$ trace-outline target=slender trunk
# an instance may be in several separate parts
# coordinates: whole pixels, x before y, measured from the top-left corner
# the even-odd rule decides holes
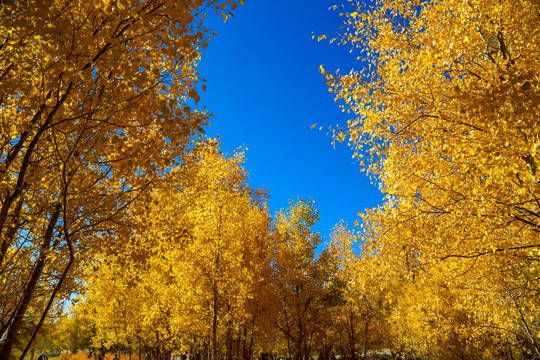
[[[297,340],[296,349],[296,355],[295,353],[296,360],[299,360],[304,359],[303,349],[305,342],[304,335],[304,331],[302,319],[299,316],[298,323],[298,327],[299,331]]]
[[[250,337],[250,342],[248,350],[248,359],[251,359],[253,356],[253,350],[254,336],[252,331]]]
[[[226,342],[226,352],[227,350],[226,359],[228,360],[232,360],[232,352],[233,348],[232,337],[232,328],[229,321],[228,325],[227,323]]]
[[[138,337],[138,360],[141,360],[142,358],[141,340],[140,334],[139,332]]]
[[[365,332],[365,337],[364,354],[364,358],[368,357],[367,356],[368,346],[368,318],[366,314]]]
[[[307,347],[305,353],[306,359],[309,360],[310,358],[311,351],[313,340],[313,336],[315,332],[315,329],[313,329],[310,333],[309,338],[309,342],[308,340]]]
[[[20,305],[16,311],[15,315],[6,335],[0,356],[0,359],[9,359],[16,338],[29,304],[34,294],[38,282],[42,274],[45,264],[47,253],[50,247],[51,242],[55,227],[59,217],[61,209],[61,205],[58,203],[53,214],[52,214],[48,224],[40,251],[40,254],[32,272],[30,279],[23,292],[23,296]]]
[[[19,229],[20,225],[20,215],[22,208],[23,202],[22,197],[18,202],[14,212],[11,224],[7,232],[5,237],[2,241],[0,247],[0,265],[2,265],[4,259],[8,249]]]
[[[514,359],[512,348],[512,345],[508,342],[507,341],[508,345],[509,352],[510,358],[511,360],[515,360]]]
[[[288,359],[291,359],[291,346],[290,342],[289,329],[286,330],[288,330],[287,333],[287,341],[288,355]]]
[[[74,261],[74,252],[69,235],[66,236],[66,241],[68,245],[70,257],[68,263],[61,276],[45,308],[42,313],[40,320],[27,344],[20,357],[20,360],[23,360],[32,343],[41,327],[49,311],[51,306],[67,275]]]
[[[235,360],[239,360],[241,358],[240,353],[240,348],[241,338],[242,336],[240,331],[238,331],[235,343],[235,351],[236,355],[235,356]]]
[[[156,331],[156,354],[155,359],[158,360],[160,359],[161,354],[159,333],[160,332]]]
[[[514,298],[513,301],[519,313],[521,321],[523,325],[523,328],[535,352],[537,357],[540,358],[540,347],[530,329],[522,311],[517,302]]]
[[[220,255],[221,237],[222,215],[222,209],[220,208],[218,221],[217,234],[217,245],[215,250],[214,271],[214,279],[212,279],[213,291],[213,298],[212,341],[211,346],[212,356],[212,360],[218,360],[218,344],[217,335],[218,329],[219,303],[219,296],[217,278],[220,273]]]
[[[352,309],[348,309],[349,311],[349,330],[350,328],[349,334],[349,338],[350,352],[351,360],[355,360],[356,356],[356,339],[355,328],[354,317],[354,313]]]
[[[212,350],[212,360],[218,360],[218,355],[217,336],[218,314],[218,295],[217,280],[214,280],[213,285],[213,312],[212,335],[212,342],[211,346]]]
[[[248,360],[247,353],[247,329],[248,328],[244,327],[243,336],[243,345],[242,354],[243,360]]]

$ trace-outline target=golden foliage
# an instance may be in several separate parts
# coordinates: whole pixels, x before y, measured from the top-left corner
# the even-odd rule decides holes
[[[0,357],[9,358],[15,337],[30,306],[47,314],[55,297],[66,296],[75,291],[76,283],[71,280],[75,264],[97,245],[96,239],[108,229],[127,224],[126,208],[182,155],[191,135],[201,131],[209,114],[188,108],[188,101],[198,101],[196,64],[200,56],[199,47],[210,37],[203,23],[206,11],[226,9],[231,0],[143,1],[86,1],[74,0],[36,1],[0,1],[0,301],[2,305],[0,335],[5,339]]]
[[[96,258],[96,271],[90,266],[86,301],[87,313],[93,317],[98,331],[94,344],[109,346],[120,344],[135,349],[142,344],[164,353],[172,351],[204,351],[196,349],[204,344],[216,359],[230,349],[231,336],[246,336],[253,332],[254,302],[258,297],[257,288],[264,279],[269,267],[268,246],[270,220],[266,209],[264,192],[251,189],[245,184],[246,174],[242,166],[244,154],[240,152],[229,158],[221,154],[215,141],[201,142],[184,160],[183,164],[169,173],[162,187],[155,189],[148,198],[136,202],[132,208],[135,212],[132,218],[135,223],[133,231],[114,235],[116,245]]]
[[[380,262],[383,269],[405,282],[393,307],[397,330],[414,343],[410,349],[443,357],[491,357],[514,346],[540,355],[537,333],[540,329],[538,301],[540,290],[538,278],[540,253],[540,180],[538,171],[540,134],[540,56],[539,7],[536,1],[425,1],[391,0],[378,2],[371,8],[357,2],[345,15],[347,28],[340,41],[357,51],[361,69],[342,76],[326,75],[328,83],[346,108],[357,115],[346,127],[335,132],[336,141],[348,140],[354,148],[356,156],[368,158],[367,170],[380,184],[382,191],[387,194],[384,207],[364,213],[367,247]]]

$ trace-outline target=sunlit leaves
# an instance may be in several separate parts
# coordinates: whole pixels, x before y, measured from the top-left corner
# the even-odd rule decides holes
[[[196,66],[200,56],[198,49],[210,36],[203,24],[204,12],[231,6],[231,1],[105,1],[101,3],[59,0],[55,1],[7,1],[0,4],[0,115],[2,124],[0,132],[0,191],[1,195],[0,224],[1,237],[0,256],[0,278],[6,286],[0,292],[2,301],[1,330],[7,339],[3,344],[2,357],[9,357],[14,338],[29,305],[47,311],[47,299],[62,295],[68,297],[75,289],[73,280],[77,264],[103,243],[97,241],[114,229],[130,225],[127,208],[140,196],[182,156],[191,136],[201,131],[209,115],[186,106],[189,97],[198,102]]]
[[[343,128],[335,131],[336,141],[350,141],[358,156],[367,154],[366,169],[379,181],[387,201],[383,208],[366,214],[366,239],[388,271],[395,271],[398,278],[412,269],[416,271],[413,285],[406,285],[411,294],[402,298],[396,321],[414,312],[416,321],[439,319],[428,327],[412,323],[408,317],[400,329],[410,340],[421,339],[409,349],[445,356],[460,347],[466,356],[481,357],[498,352],[496,336],[529,343],[528,351],[538,353],[539,349],[527,328],[537,329],[538,308],[532,299],[539,294],[539,283],[529,275],[538,269],[540,207],[537,193],[539,153],[539,85],[538,28],[538,3],[502,1],[495,4],[478,1],[442,1],[438,2],[397,0],[378,2],[372,7],[356,3],[344,14],[347,27],[341,38],[341,44],[351,46],[362,62],[355,72],[326,79],[346,110],[352,110],[357,116]],[[455,332],[455,343],[431,347],[436,343],[441,344],[448,328]],[[457,330],[455,322],[444,320],[455,316],[467,331]],[[464,345],[466,334],[475,339],[473,344]],[[452,303],[435,302],[442,298],[454,298]],[[433,295],[419,296],[422,291]]]
[[[270,219],[266,211],[264,191],[250,189],[245,182],[246,174],[243,168],[243,155],[241,151],[228,158],[222,155],[214,141],[202,142],[183,158],[183,164],[170,172],[161,187],[152,191],[148,198],[136,202],[132,208],[134,227],[132,232],[116,234],[116,247],[102,253],[95,259],[100,276],[90,278],[85,305],[97,310],[96,325],[99,330],[95,339],[96,343],[119,344],[135,348],[135,341],[142,341],[161,351],[185,351],[201,346],[208,346],[214,358],[221,358],[229,347],[229,336],[233,331],[238,336],[248,336],[242,330],[253,332],[254,299],[258,298],[258,287],[264,280],[269,268],[268,244]],[[121,324],[127,318],[131,319],[128,327]],[[155,337],[156,332],[160,333],[158,341]],[[116,289],[111,296],[110,289]]]

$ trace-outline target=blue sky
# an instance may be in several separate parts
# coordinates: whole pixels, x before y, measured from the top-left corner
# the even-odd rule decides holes
[[[343,143],[333,147],[327,129],[333,124],[343,124],[353,115],[343,113],[325,84],[324,77],[317,71],[321,64],[329,71],[349,72],[353,67],[361,66],[347,48],[312,39],[312,35],[335,35],[342,23],[337,11],[328,10],[337,1],[325,0],[246,0],[245,5],[236,9],[233,18],[224,23],[222,18],[209,18],[208,25],[218,32],[203,52],[199,68],[202,77],[207,80],[207,91],[201,94],[201,105],[205,105],[215,115],[206,131],[210,137],[220,134],[223,151],[230,154],[237,147],[246,145],[246,168],[250,175],[249,183],[253,188],[264,187],[270,190],[269,206],[272,212],[288,206],[288,201],[297,197],[314,199],[321,219],[316,228],[327,240],[332,227],[342,219],[353,225],[358,213],[381,203],[382,197],[376,184],[372,184],[352,157],[352,151]],[[311,129],[311,124],[319,124],[324,130]]]

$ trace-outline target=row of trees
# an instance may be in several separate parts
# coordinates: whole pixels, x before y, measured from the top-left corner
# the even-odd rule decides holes
[[[357,116],[344,127],[335,131],[336,141],[348,140],[364,168],[379,184],[386,196],[385,205],[363,214],[365,250],[364,257],[356,260],[349,279],[358,273],[377,282],[381,288],[366,286],[366,280],[350,285],[351,298],[358,302],[364,295],[375,310],[380,299],[386,312],[384,323],[392,329],[394,346],[403,352],[417,356],[445,359],[499,358],[510,359],[536,359],[540,357],[540,174],[540,27],[540,4],[536,1],[517,1],[450,0],[436,1],[387,0],[377,1],[369,9],[359,2],[342,10],[346,20],[343,34],[337,40],[356,51],[363,68],[345,75],[326,74],[328,83],[345,109]]]
[[[298,200],[271,218],[266,205],[266,191],[252,189],[246,184],[247,175],[243,167],[244,153],[239,151],[229,158],[221,154],[216,141],[201,141],[184,159],[183,164],[169,172],[160,186],[135,200],[130,208],[131,225],[103,234],[106,245],[85,264],[85,288],[69,316],[50,324],[52,329],[58,326],[79,335],[58,337],[53,331],[45,347],[79,350],[90,347],[128,353],[131,358],[140,358],[147,352],[157,359],[169,359],[171,354],[188,354],[195,359],[244,359],[280,356],[301,360],[316,356],[328,359],[334,353],[353,359],[392,345],[384,323],[386,314],[377,281],[371,281],[368,288],[351,293],[347,290],[352,284],[361,285],[364,270],[351,265],[360,259],[352,249],[358,238],[342,225],[337,227],[331,243],[316,257],[316,249],[322,239],[312,228],[318,220],[318,213],[312,201]],[[80,324],[70,330],[66,324]],[[74,344],[73,337],[82,341]],[[376,287],[379,298],[374,297]]]
[[[317,258],[315,250],[322,238],[311,229],[319,217],[313,203],[300,200],[271,218],[266,207],[266,193],[247,186],[242,151],[229,158],[222,156],[215,141],[199,142],[181,166],[169,173],[162,187],[135,201],[132,207],[132,228],[109,234],[108,245],[87,264],[87,287],[81,302],[75,308],[76,323],[85,324],[86,334],[92,334],[92,346],[98,349],[121,350],[136,359],[149,351],[154,358],[168,359],[171,354],[187,354],[196,359],[248,359],[280,356],[298,360],[313,357],[328,359],[334,354],[350,360],[391,354],[392,358],[482,359],[534,359],[538,339],[538,322],[534,308],[538,298],[514,297],[512,308],[495,288],[481,288],[495,279],[478,279],[478,271],[496,272],[497,268],[482,269],[478,260],[460,264],[463,258],[448,257],[428,266],[420,261],[422,254],[411,251],[403,243],[398,249],[390,248],[384,237],[374,238],[374,226],[362,234],[351,232],[343,223],[337,226],[325,248]],[[500,279],[500,289],[517,279]]]
[[[199,143],[184,159],[183,164],[168,173],[158,187],[135,200],[130,208],[131,226],[102,234],[105,246],[86,264],[85,287],[81,302],[74,307],[77,321],[93,332],[93,347],[100,349],[116,349],[139,354],[152,351],[153,358],[169,358],[171,353],[179,354],[188,353],[195,358],[230,359],[250,359],[261,353],[286,354],[297,359],[305,359],[319,351],[324,321],[329,322],[327,308],[338,300],[339,294],[326,286],[331,273],[327,255],[315,259],[315,249],[322,239],[311,228],[319,218],[313,202],[299,200],[288,209],[277,214],[273,222],[266,206],[267,195],[264,191],[251,189],[246,183],[242,151],[229,158],[220,154],[216,141],[205,141]]]
[[[287,338],[289,349],[298,358],[305,358],[306,347],[313,335],[311,328],[318,318],[315,310],[321,297],[322,283],[314,258],[314,250],[320,239],[310,229],[318,217],[312,203],[300,201],[287,212],[279,214],[273,229],[266,205],[266,193],[249,188],[245,182],[246,176],[242,166],[242,152],[230,158],[223,157],[214,142],[205,142],[196,147],[181,166],[169,173],[164,186],[152,192],[146,200],[136,201],[132,208],[134,225],[129,231],[112,235],[109,240],[110,248],[96,257],[87,286],[85,301],[79,308],[95,322],[96,332],[94,343],[97,347],[121,346],[135,351],[152,349],[156,358],[166,358],[172,351],[206,357],[209,352],[213,359],[252,358],[256,349],[272,349],[274,337],[280,332]],[[276,327],[261,326],[262,319]]]

